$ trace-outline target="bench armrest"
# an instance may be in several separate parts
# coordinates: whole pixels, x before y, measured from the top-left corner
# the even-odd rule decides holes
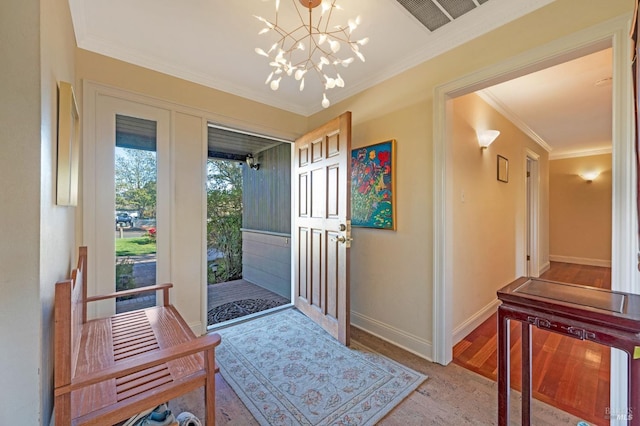
[[[165,305],[168,304],[168,289],[173,287],[173,283],[168,283],[164,284],[136,288],[135,289],[119,291],[113,293],[88,297],[86,298],[86,302],[91,302],[132,295],[141,293],[152,292],[161,290],[165,292]]]
[[[81,375],[73,378],[70,385],[64,386],[55,390],[56,396],[65,394],[75,390],[107,380],[124,376],[162,364],[172,360],[210,350],[212,350],[220,343],[221,339],[220,335],[216,333],[211,333],[178,345],[156,351],[120,362],[103,370],[90,374]],[[216,366],[211,366],[212,371]]]

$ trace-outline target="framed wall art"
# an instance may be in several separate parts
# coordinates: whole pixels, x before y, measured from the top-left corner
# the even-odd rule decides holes
[[[351,218],[353,226],[381,229],[395,230],[396,225],[395,214],[395,139],[351,150]]]
[[[64,206],[77,206],[78,190],[79,156],[80,151],[79,146],[79,114],[72,86],[70,83],[60,81],[58,89],[58,129],[57,152],[57,191],[56,204]]]
[[[508,181],[508,159],[500,155],[497,155],[497,180],[503,182],[507,183]]]

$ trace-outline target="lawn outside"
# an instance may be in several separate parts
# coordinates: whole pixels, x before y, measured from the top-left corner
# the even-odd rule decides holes
[[[116,238],[115,248],[117,257],[126,256],[142,256],[156,253],[156,241],[148,237],[144,236],[143,237],[125,238]]]

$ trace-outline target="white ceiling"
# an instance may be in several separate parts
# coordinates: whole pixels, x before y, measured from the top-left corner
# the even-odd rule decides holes
[[[523,76],[480,91],[480,96],[541,145],[550,148],[550,158],[555,159],[583,155],[591,155],[611,152],[612,130],[612,49],[608,48],[528,75]]]
[[[265,26],[255,18],[254,14],[272,20],[275,16],[274,0],[108,0],[69,0],[77,43],[81,48],[283,109],[307,116],[320,110],[323,88],[319,81],[308,78],[304,92],[300,92],[296,80],[283,80],[278,91],[273,91],[264,83],[270,71],[269,60],[256,54],[254,49],[259,46],[265,50],[275,41],[257,33]],[[446,3],[474,1],[475,8],[433,32],[427,29],[395,0],[338,0],[343,9],[332,16],[331,24],[345,24],[349,18],[361,17],[362,23],[354,32],[354,38],[370,37],[369,43],[361,48],[367,62],[356,61],[348,67],[340,70],[346,86],[328,91],[327,95],[333,104],[381,82],[403,71],[548,4],[554,0],[447,0]],[[612,73],[605,73],[606,64],[601,64],[587,72],[572,70],[566,71],[571,78],[560,80],[547,74],[533,83],[522,77],[516,82],[518,89],[501,85],[484,91],[483,97],[499,102],[503,113],[526,124],[532,132],[558,152],[563,142],[575,145],[589,140],[595,146],[605,145],[604,123],[596,131],[586,127],[602,120],[584,120],[584,117],[604,118],[604,110],[580,110],[580,124],[572,124],[571,112],[577,107],[599,106],[604,99],[595,95],[587,100],[576,96],[586,94],[584,86]],[[299,0],[281,0],[280,23],[286,22],[288,9],[293,14],[293,3]],[[577,76],[584,77],[584,84],[579,86]],[[610,85],[608,106],[611,110]],[[609,111],[609,133],[611,116]]]

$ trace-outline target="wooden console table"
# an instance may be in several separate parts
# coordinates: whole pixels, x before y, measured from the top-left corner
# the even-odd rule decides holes
[[[529,278],[519,278],[497,292],[498,298],[502,303],[498,309],[498,424],[503,426],[509,425],[510,379],[510,347],[509,320],[516,320],[522,322],[522,425],[530,425],[531,403],[531,326],[562,334],[583,340],[588,340],[625,351],[628,356],[628,411],[621,413],[613,412],[609,415],[619,419],[626,419],[630,425],[640,426],[640,359],[640,317],[640,295],[631,294],[590,287]]]

